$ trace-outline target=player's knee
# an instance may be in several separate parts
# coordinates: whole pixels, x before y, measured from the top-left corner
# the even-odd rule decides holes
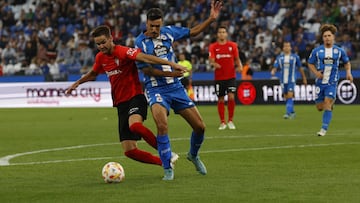
[[[326,105],[324,108],[324,110],[328,111],[332,111],[332,105]]]
[[[135,122],[137,123],[133,123],[133,124],[129,126],[130,131],[133,133],[137,134],[138,129],[143,125],[141,122]]]
[[[324,108],[324,104],[322,103],[318,103],[317,102],[316,107],[318,111],[322,111]]]
[[[204,122],[200,122],[199,124],[194,127],[194,129],[193,129],[196,134],[204,134],[205,132],[205,130],[206,126]]]
[[[167,134],[168,130],[168,126],[167,123],[162,122],[158,122],[157,124],[156,122],[157,130],[160,135]]]

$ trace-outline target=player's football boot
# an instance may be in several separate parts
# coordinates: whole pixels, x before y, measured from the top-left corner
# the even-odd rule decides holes
[[[319,132],[317,132],[317,135],[320,136],[325,136],[327,131],[325,129],[321,128]]]
[[[221,123],[218,129],[219,130],[225,130],[227,126],[225,123]]]
[[[175,179],[174,178],[174,173],[172,168],[168,168],[170,169],[164,169],[164,177],[161,179],[167,181]]]
[[[229,129],[233,129],[232,130],[236,129],[236,128],[233,122],[231,121],[229,121],[227,125],[228,125]]]
[[[187,159],[193,163],[196,169],[200,174],[205,175],[207,174],[207,170],[205,166],[202,161],[201,161],[199,156],[192,156],[189,151],[189,153],[187,155]]]
[[[295,112],[291,113],[290,114],[288,113],[284,114],[283,118],[286,119],[294,119],[296,116]]]
[[[289,118],[290,119],[295,119],[296,115],[295,112],[291,112],[293,113],[290,113]]]
[[[175,168],[175,164],[178,159],[179,159],[179,155],[173,152],[171,154],[170,165],[173,170]]]

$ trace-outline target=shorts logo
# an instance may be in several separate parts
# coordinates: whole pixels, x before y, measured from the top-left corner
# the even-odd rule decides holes
[[[133,108],[130,109],[128,114],[130,115],[138,111],[140,109],[137,107]]]

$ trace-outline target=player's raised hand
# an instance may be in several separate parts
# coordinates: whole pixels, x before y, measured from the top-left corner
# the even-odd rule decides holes
[[[223,1],[221,0],[212,0],[211,3],[211,8],[210,15],[209,17],[214,19],[218,19],[217,18],[219,15],[223,5]]]

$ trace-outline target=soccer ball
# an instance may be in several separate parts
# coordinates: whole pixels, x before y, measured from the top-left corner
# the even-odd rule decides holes
[[[123,181],[125,177],[125,172],[123,168],[120,163],[114,162],[109,162],[105,164],[102,170],[102,174],[103,180],[107,183],[118,183]]]

